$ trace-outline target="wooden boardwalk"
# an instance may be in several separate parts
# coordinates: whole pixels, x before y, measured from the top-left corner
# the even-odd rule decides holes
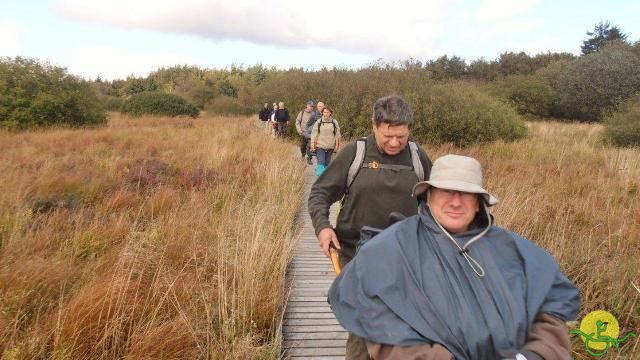
[[[345,345],[348,334],[339,324],[335,318],[327,302],[327,296],[328,290],[335,276],[330,260],[323,255],[315,235],[307,209],[306,201],[311,185],[315,179],[313,166],[308,166],[306,170],[306,184],[305,201],[299,213],[300,218],[303,222],[302,230],[299,236],[299,241],[294,253],[293,261],[288,270],[287,276],[291,285],[291,294],[284,314],[283,331],[283,355],[285,359],[344,359],[345,351]],[[336,205],[331,210],[331,219],[335,222],[336,210]]]

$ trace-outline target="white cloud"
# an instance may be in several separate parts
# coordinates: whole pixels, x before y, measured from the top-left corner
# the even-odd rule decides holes
[[[0,19],[0,56],[4,56],[13,57],[19,55],[20,51],[19,40],[20,34],[22,29],[18,22],[10,19]]]
[[[184,0],[180,1],[160,0],[116,0],[108,1],[58,0],[55,9],[62,15],[73,20],[113,25],[130,29],[140,29],[171,33],[195,35],[215,41],[238,40],[259,44],[282,46],[293,48],[331,48],[352,53],[379,56],[387,58],[427,57],[439,53],[438,40],[448,23],[446,15],[449,7],[459,5],[445,0],[399,0],[392,2],[385,0],[371,0],[366,2],[337,0],[324,0],[316,5],[294,0],[236,0],[231,2],[226,0]]]
[[[71,60],[68,68],[69,72],[92,80],[98,76],[108,80],[118,79],[123,79],[131,75],[142,77],[146,76],[152,71],[162,67],[168,67],[176,65],[189,65],[195,63],[194,59],[174,54],[158,52],[156,53],[136,53],[119,49],[103,46],[97,46],[93,47],[84,47],[74,50],[71,55]]]
[[[477,20],[481,23],[487,23],[511,19],[517,16],[525,14],[529,11],[537,6],[540,0],[521,0],[517,1],[509,0],[485,0],[479,7],[476,13]]]

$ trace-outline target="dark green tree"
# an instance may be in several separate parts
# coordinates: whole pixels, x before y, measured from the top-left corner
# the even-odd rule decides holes
[[[605,46],[608,42],[617,41],[625,42],[627,37],[619,28],[615,26],[611,27],[608,21],[604,21],[594,26],[593,32],[587,32],[586,34],[591,37],[584,41],[581,47],[582,55],[586,55],[598,51]]]

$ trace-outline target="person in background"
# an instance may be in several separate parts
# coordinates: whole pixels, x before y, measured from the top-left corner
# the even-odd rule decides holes
[[[290,118],[288,109],[285,108],[284,102],[279,102],[278,107],[275,113],[275,119],[277,124],[276,131],[276,135],[281,137],[285,137],[287,133],[288,129],[288,125]]]
[[[522,236],[496,225],[488,209],[499,201],[483,188],[482,169],[479,161],[466,156],[446,155],[434,161],[429,180],[416,183],[412,195],[418,199],[420,213],[392,225],[362,245],[357,255],[342,271],[330,288],[329,301],[336,318],[345,329],[365,339],[369,356],[374,359],[470,359],[563,360],[571,358],[571,345],[566,321],[575,320],[579,307],[579,290],[562,272],[553,256]]]
[[[316,175],[320,176],[331,162],[332,154],[339,149],[341,139],[339,123],[333,116],[333,110],[328,106],[324,106],[323,110],[322,117],[315,122],[312,126],[311,137],[311,150],[315,150],[317,158],[316,171]]]
[[[310,143],[311,131],[316,118],[316,113],[314,110],[314,103],[311,99],[306,103],[306,107],[297,115],[295,124],[297,132],[301,136],[300,149],[301,154],[303,158],[306,157],[308,164],[312,164],[312,157],[310,149]]]
[[[330,246],[339,250],[340,263],[344,266],[355,256],[355,247],[360,238],[361,228],[366,225],[382,229],[388,225],[390,213],[395,212],[408,216],[418,213],[416,203],[411,196],[411,191],[415,183],[428,177],[432,162],[422,148],[418,146],[413,150],[409,141],[410,127],[414,124],[413,112],[409,104],[399,96],[387,96],[379,99],[373,104],[373,112],[371,120],[372,132],[366,139],[353,141],[345,145],[337,154],[330,165],[312,186],[308,200],[308,208],[319,244],[325,256],[330,257]],[[346,348],[346,359],[368,359],[368,353],[364,340],[350,333]],[[331,205],[342,199],[342,204],[334,230],[329,219]],[[360,145],[364,145],[361,163],[356,163],[355,159]],[[355,162],[358,171],[348,184],[350,169]],[[421,165],[422,175],[418,175],[415,168],[416,163]]]
[[[274,138],[277,134],[276,135],[277,126],[277,122],[275,116],[276,116],[276,112],[278,109],[278,103],[273,102],[272,106],[272,110],[269,116],[269,121],[268,130]]]
[[[268,123],[269,118],[271,111],[268,106],[270,105],[266,102],[261,110],[260,109],[259,115],[259,119],[261,122],[261,127],[266,127]]]

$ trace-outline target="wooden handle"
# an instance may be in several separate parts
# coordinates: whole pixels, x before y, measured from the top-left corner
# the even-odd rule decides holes
[[[330,255],[331,261],[335,272],[338,276],[341,272],[341,267],[339,261],[338,255],[338,251],[334,248],[330,246],[329,252],[330,250]]]

